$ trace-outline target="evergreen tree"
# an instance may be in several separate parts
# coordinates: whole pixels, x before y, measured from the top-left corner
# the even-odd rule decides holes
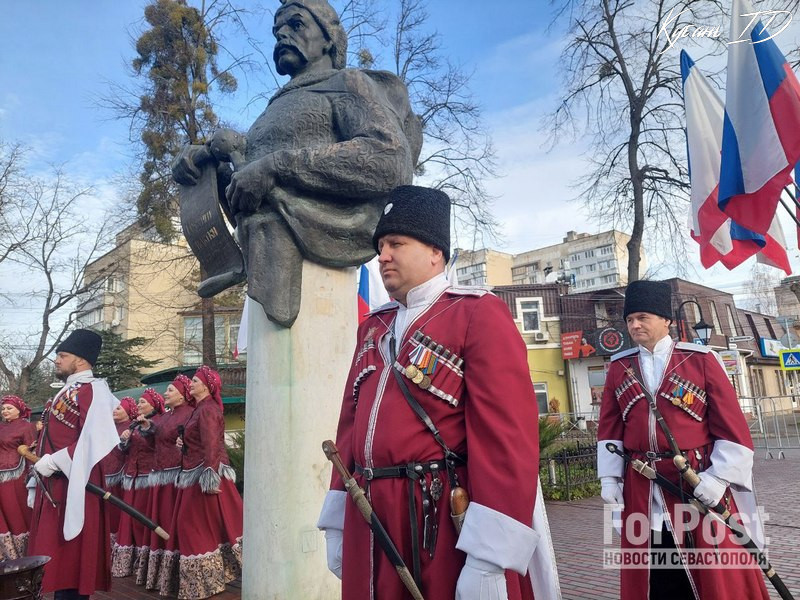
[[[140,355],[136,353],[136,349],[144,345],[149,341],[144,338],[138,337],[125,340],[120,335],[107,330],[99,332],[103,340],[101,352],[93,369],[95,376],[106,379],[110,388],[114,390],[138,386],[141,378],[141,369],[153,367],[157,362],[145,359]]]

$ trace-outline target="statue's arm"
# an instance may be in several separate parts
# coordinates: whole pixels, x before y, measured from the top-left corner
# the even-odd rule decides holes
[[[330,93],[333,122],[339,142],[326,146],[277,151],[269,156],[273,160],[277,185],[297,188],[309,193],[334,194],[350,198],[363,197],[367,198],[386,193],[398,185],[410,183],[413,173],[412,152],[399,118],[377,84],[362,72],[353,70],[343,73],[347,91]]]

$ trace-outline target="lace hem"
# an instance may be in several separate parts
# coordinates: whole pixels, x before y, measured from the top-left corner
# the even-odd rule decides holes
[[[217,550],[197,556],[179,556],[179,585],[178,598],[182,600],[199,599],[207,598],[224,591],[226,584],[238,578],[241,574],[242,543],[240,538],[233,544],[224,544],[219,546]]]
[[[24,557],[26,555],[29,533],[26,532],[21,534],[16,535],[9,533],[4,533],[0,534],[0,558],[7,560],[11,560]]]

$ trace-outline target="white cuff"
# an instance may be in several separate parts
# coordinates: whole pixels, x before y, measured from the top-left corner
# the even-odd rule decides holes
[[[726,482],[739,491],[752,491],[752,469],[754,452],[748,448],[740,444],[726,440],[715,440],[710,457],[711,464],[705,472]]]
[[[624,459],[618,455],[610,452],[606,447],[607,442],[614,443],[620,451],[624,450],[622,440],[601,440],[597,442],[597,473],[599,478],[606,476],[610,476],[622,478],[625,470]]]
[[[331,490],[327,492],[319,518],[316,526],[321,530],[330,529],[344,530],[345,507],[347,492],[338,490]]]
[[[69,478],[72,464],[72,459],[69,455],[68,448],[62,448],[62,449],[50,455],[53,462],[59,469],[62,472]]]
[[[498,566],[504,569],[511,569],[522,575],[526,573],[535,548],[540,536],[530,527],[504,514],[472,501],[467,510],[463,527],[457,543],[456,548],[475,558]]]

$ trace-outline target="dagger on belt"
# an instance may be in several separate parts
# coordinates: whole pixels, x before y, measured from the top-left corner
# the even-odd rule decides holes
[[[794,600],[794,598],[767,559],[765,555],[751,538],[743,526],[731,518],[731,514],[721,500],[716,506],[708,507],[694,497],[690,497],[687,501],[703,515],[709,515],[733,532],[738,543],[751,554],[767,578],[783,600]],[[686,495],[682,489],[643,461],[635,459],[618,448],[616,444],[608,442],[605,447],[610,453],[618,455],[636,471],[646,478],[658,484],[661,488],[682,501]],[[679,469],[683,468],[682,475],[694,488],[701,480],[688,464],[684,456],[676,454],[674,462]]]
[[[363,517],[369,525],[385,554],[397,571],[398,575],[414,600],[425,600],[408,568],[405,564],[399,552],[375,513],[374,512],[364,491],[358,484],[343,463],[339,455],[338,449],[333,441],[327,440],[322,443],[323,451],[341,477],[345,487]]]

